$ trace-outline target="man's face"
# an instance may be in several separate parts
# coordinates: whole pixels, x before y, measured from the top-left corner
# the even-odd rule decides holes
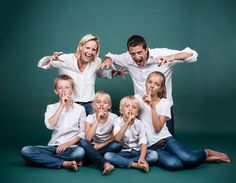
[[[129,46],[129,50],[128,50],[133,60],[139,67],[143,67],[146,60],[147,60],[148,55],[148,51],[147,47],[145,50],[142,45],[136,45],[138,46],[130,47]]]

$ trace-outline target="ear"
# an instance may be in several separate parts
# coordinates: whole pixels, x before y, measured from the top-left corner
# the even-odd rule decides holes
[[[55,94],[58,95],[58,92],[54,89]]]
[[[80,44],[79,49],[81,52],[82,50],[83,44]]]

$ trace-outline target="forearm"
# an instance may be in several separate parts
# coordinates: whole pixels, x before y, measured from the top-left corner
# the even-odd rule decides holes
[[[63,105],[60,105],[56,112],[51,116],[48,120],[49,123],[51,128],[54,128],[55,127],[57,123],[59,118],[60,118],[61,113],[64,107]]]
[[[114,136],[115,141],[120,142],[123,138],[126,131],[128,127],[128,125],[129,124],[125,123],[118,133]]]
[[[76,144],[80,141],[80,138],[81,137],[77,136],[65,143],[66,146],[69,147]]]
[[[161,124],[161,122],[156,111],[155,107],[153,107],[151,108],[152,122],[153,126],[156,133],[160,132],[163,126],[163,124]]]
[[[113,141],[114,141],[114,140],[113,136],[112,138],[105,142],[99,144],[99,148],[96,150],[100,149],[105,146],[109,144]]]
[[[170,55],[171,61],[174,60],[185,60],[191,57],[192,57],[193,54],[188,52],[181,52],[176,54]]]
[[[97,120],[96,122],[91,125],[90,124],[88,128],[88,125],[86,125],[87,127],[86,126],[85,138],[89,141],[91,141],[93,138],[97,128],[98,124]]]
[[[145,144],[141,144],[140,151],[140,159],[145,159],[147,151],[147,145]]]

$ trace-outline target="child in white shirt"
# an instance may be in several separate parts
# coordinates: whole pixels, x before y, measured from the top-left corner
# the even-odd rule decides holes
[[[120,151],[121,147],[120,143],[114,142],[113,131],[114,122],[118,116],[115,114],[108,111],[111,109],[111,98],[109,94],[102,91],[96,93],[93,103],[92,102],[95,113],[87,116],[85,124],[85,138],[87,139],[82,139],[79,144],[83,147],[85,151],[88,158],[97,165],[99,169],[103,170],[103,175],[106,175],[111,172],[114,168],[114,166],[104,159],[103,155],[107,152]]]
[[[76,145],[81,138],[84,138],[84,123],[86,116],[85,109],[81,105],[77,104],[72,101],[72,96],[75,90],[75,85],[73,80],[70,76],[66,75],[59,75],[55,80],[54,85],[54,89],[55,93],[59,96],[60,101],[54,104],[48,105],[45,115],[45,124],[48,129],[52,130],[52,137],[47,146],[26,146],[22,148],[21,153],[22,156],[27,163],[32,164],[38,165],[50,168],[62,168],[60,167],[71,169],[76,171],[78,168],[78,163],[83,159],[85,152],[80,146]]]
[[[161,72],[155,71],[148,75],[146,82],[146,91],[147,95],[142,96],[138,95],[134,96],[139,100],[142,112],[139,117],[144,123],[147,134],[148,148],[154,150],[158,153],[158,158],[157,165],[163,168],[170,170],[181,170],[195,167],[205,161],[210,162],[220,162],[229,163],[230,160],[227,154],[210,149],[204,149],[190,150],[177,141],[171,134],[168,129],[165,122],[171,118],[171,103],[166,99],[165,76]]]
[[[135,97],[131,96],[127,96],[122,99],[120,103],[120,112],[121,116],[115,121],[115,126],[114,130],[115,140],[119,142],[122,142],[123,146],[121,152],[117,153],[109,152],[105,154],[105,159],[113,164],[118,167],[125,168],[135,168],[143,170],[145,172],[149,172],[149,164],[153,164],[157,160],[158,156],[156,152],[151,150],[147,150],[147,141],[145,128],[143,124],[140,120],[136,118],[139,114],[140,110],[139,102]]]

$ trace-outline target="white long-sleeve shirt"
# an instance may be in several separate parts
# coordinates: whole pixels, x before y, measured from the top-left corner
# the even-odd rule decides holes
[[[81,138],[85,138],[85,123],[86,115],[84,107],[78,104],[74,103],[73,104],[73,105],[67,112],[65,108],[64,108],[61,114],[55,127],[51,128],[48,120],[51,116],[55,114],[55,113],[58,109],[60,105],[60,102],[57,103],[48,105],[45,114],[45,124],[48,129],[52,130],[52,135],[48,145],[60,145],[72,139],[77,136]]]
[[[144,125],[141,121],[136,118],[133,125],[129,128],[126,131],[122,140],[123,144],[122,151],[130,151],[133,149],[139,151],[140,149],[141,144],[147,144],[147,140],[146,133]],[[122,117],[120,117],[116,119],[114,126],[114,135],[116,135],[124,125],[125,123]]]
[[[105,56],[111,58],[113,63],[118,65],[122,67],[126,67],[128,70],[131,76],[133,82],[134,88],[134,93],[136,94],[145,95],[146,91],[145,86],[146,80],[149,74],[154,71],[159,71],[163,73],[165,75],[166,79],[167,99],[171,100],[170,101],[173,106],[172,89],[172,76],[173,68],[176,64],[181,63],[189,63],[197,61],[198,53],[188,47],[181,51],[164,48],[161,48],[149,49],[149,57],[144,66],[140,67],[134,62],[132,58],[128,52],[121,54],[113,54],[109,53]],[[165,64],[161,66],[158,67],[158,65],[154,59],[158,57],[161,57],[174,54],[180,53],[181,52],[187,52],[192,54],[193,55],[189,58],[185,60],[175,60],[173,61],[169,64]]]
[[[48,61],[48,56],[41,58],[38,63],[38,67],[46,70],[49,69],[57,68],[59,72],[59,74],[66,74],[70,76],[74,79],[76,85],[75,87],[76,91],[74,97],[73,95],[73,100],[76,102],[88,102],[93,100],[95,95],[95,84],[96,76],[103,78],[111,79],[112,78],[111,71],[109,70],[97,70],[98,67],[101,63],[101,59],[97,58],[86,66],[85,70],[82,73],[78,67],[77,60],[73,52],[69,54],[64,54],[59,56],[57,60],[50,61],[47,65],[43,66],[43,64],[47,59]]]

